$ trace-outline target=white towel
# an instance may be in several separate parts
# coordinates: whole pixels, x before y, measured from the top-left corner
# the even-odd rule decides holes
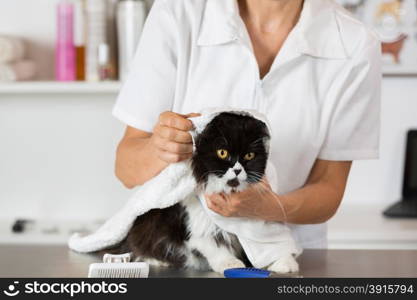
[[[16,61],[18,62],[0,64],[0,82],[7,82],[22,81],[34,79],[36,75],[37,69],[36,65],[33,61],[29,60]]]
[[[0,35],[0,63],[6,63],[15,61],[23,59],[25,55],[25,49],[24,42],[20,39],[15,37]]]
[[[69,240],[69,247],[77,252],[88,253],[108,248],[122,241],[127,235],[136,217],[143,214],[152,209],[169,207],[195,194],[197,184],[192,174],[189,161],[169,165],[158,175],[141,186],[123,208],[94,233],[84,237],[75,233]],[[271,264],[283,256],[290,254],[297,256],[301,253],[301,249],[296,243],[292,236],[289,228],[283,224],[245,218],[225,218],[208,209],[203,195],[197,195],[204,208],[215,224],[224,230],[236,235],[249,259],[256,268],[263,268]],[[227,111],[239,114],[248,114],[262,121],[267,124],[265,117],[257,112],[253,111],[239,111],[228,108],[221,109],[210,109],[203,112],[202,116],[191,119],[195,127],[192,133],[193,137],[201,133],[210,121],[221,112]],[[267,172],[267,177],[273,189],[276,189],[276,176],[270,163]]]

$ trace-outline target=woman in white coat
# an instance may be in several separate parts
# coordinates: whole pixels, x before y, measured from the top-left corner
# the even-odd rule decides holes
[[[329,0],[156,0],[148,18],[129,77],[123,87],[113,111],[114,115],[128,126],[117,152],[116,175],[127,187],[132,188],[145,182],[156,175],[169,164],[189,158],[192,152],[192,141],[188,131],[193,127],[187,116],[204,108],[228,106],[245,109],[256,109],[267,116],[273,130],[271,161],[277,168],[279,188],[277,193],[263,187],[263,196],[254,188],[230,196],[212,195],[206,198],[209,208],[224,216],[241,216],[279,222],[288,222],[301,245],[306,248],[326,247],[326,221],[334,215],[342,199],[352,160],[378,158],[380,93],[381,76],[380,65],[380,44],[376,36],[341,7]],[[276,201],[277,196],[285,209],[285,214]]]

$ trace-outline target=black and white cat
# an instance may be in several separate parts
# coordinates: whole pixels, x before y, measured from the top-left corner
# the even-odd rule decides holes
[[[222,273],[225,269],[243,267],[250,264],[236,236],[225,231],[215,225],[202,206],[199,200],[194,196],[173,206],[162,209],[154,209],[138,217],[131,228],[127,236],[117,247],[106,250],[115,253],[132,252],[134,258],[158,264],[201,269],[210,269]],[[191,160],[191,167],[196,181],[201,192],[205,194],[238,192],[243,190],[250,184],[259,182],[264,176],[268,158],[268,150],[266,145],[269,141],[269,134],[266,125],[259,120],[247,115],[242,115],[224,112],[218,115],[207,125],[203,132],[196,137],[195,142],[196,149]],[[282,273],[298,271],[298,265],[293,255],[289,254],[268,267],[272,271]]]

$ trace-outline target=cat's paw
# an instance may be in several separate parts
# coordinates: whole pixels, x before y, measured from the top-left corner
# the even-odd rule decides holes
[[[214,265],[211,266],[214,271],[218,273],[223,274],[225,270],[233,268],[244,268],[245,266],[245,264],[240,260],[236,258],[234,258],[232,259],[224,260],[214,264]]]
[[[268,268],[268,270],[277,273],[294,273],[299,271],[299,266],[297,262],[293,256],[292,255],[288,255],[288,256],[283,257],[276,261],[271,265]]]

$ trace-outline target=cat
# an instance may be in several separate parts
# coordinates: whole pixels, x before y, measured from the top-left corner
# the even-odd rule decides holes
[[[215,225],[204,209],[197,197],[193,196],[173,206],[162,209],[153,209],[137,218],[125,239],[114,248],[105,250],[106,252],[119,253],[131,252],[134,259],[148,262],[152,264],[204,270],[213,270],[222,274],[225,269],[244,267],[250,264],[236,236],[225,231]],[[200,191],[204,194],[241,192],[251,184],[258,183],[264,176],[268,158],[267,144],[270,138],[267,126],[261,121],[250,116],[226,112],[218,114],[195,139],[195,149],[190,165]],[[298,265],[293,256],[289,254],[270,266],[269,270],[281,273],[298,271]]]

